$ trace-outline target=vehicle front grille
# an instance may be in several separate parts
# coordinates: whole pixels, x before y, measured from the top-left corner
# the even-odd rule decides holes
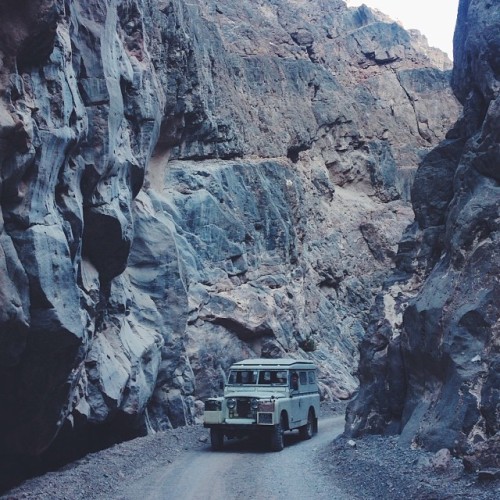
[[[237,416],[240,418],[251,418],[252,416],[251,404],[251,400],[248,398],[237,398],[236,411]]]

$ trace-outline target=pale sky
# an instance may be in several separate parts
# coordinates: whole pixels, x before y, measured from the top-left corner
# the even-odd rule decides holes
[[[406,29],[417,29],[427,37],[430,46],[437,47],[446,52],[451,60],[453,57],[453,36],[456,20],[459,0],[350,0],[345,0],[348,6],[357,6],[363,3],[372,8],[376,8],[396,20],[400,21]]]

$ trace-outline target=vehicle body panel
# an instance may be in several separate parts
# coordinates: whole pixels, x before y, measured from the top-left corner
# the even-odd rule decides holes
[[[316,430],[320,399],[316,378],[316,365],[306,360],[282,359],[257,359],[241,361],[231,366],[223,397],[208,399],[205,404],[204,425],[212,430],[218,438],[217,443],[219,449],[224,436],[230,438],[275,431],[282,432],[286,430],[300,429],[302,434],[309,425]],[[304,435],[311,437],[309,432]]]

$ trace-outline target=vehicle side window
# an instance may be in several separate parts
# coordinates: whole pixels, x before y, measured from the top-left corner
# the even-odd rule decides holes
[[[309,371],[308,374],[308,380],[309,384],[314,384],[315,382],[315,372],[313,371]]]
[[[299,371],[300,385],[307,385],[307,372],[303,371],[301,371],[300,373]]]

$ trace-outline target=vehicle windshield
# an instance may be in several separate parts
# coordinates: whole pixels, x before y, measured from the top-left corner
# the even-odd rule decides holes
[[[287,385],[288,379],[287,371],[283,370],[231,370],[229,374],[228,385],[267,385],[265,386],[274,385]]]

